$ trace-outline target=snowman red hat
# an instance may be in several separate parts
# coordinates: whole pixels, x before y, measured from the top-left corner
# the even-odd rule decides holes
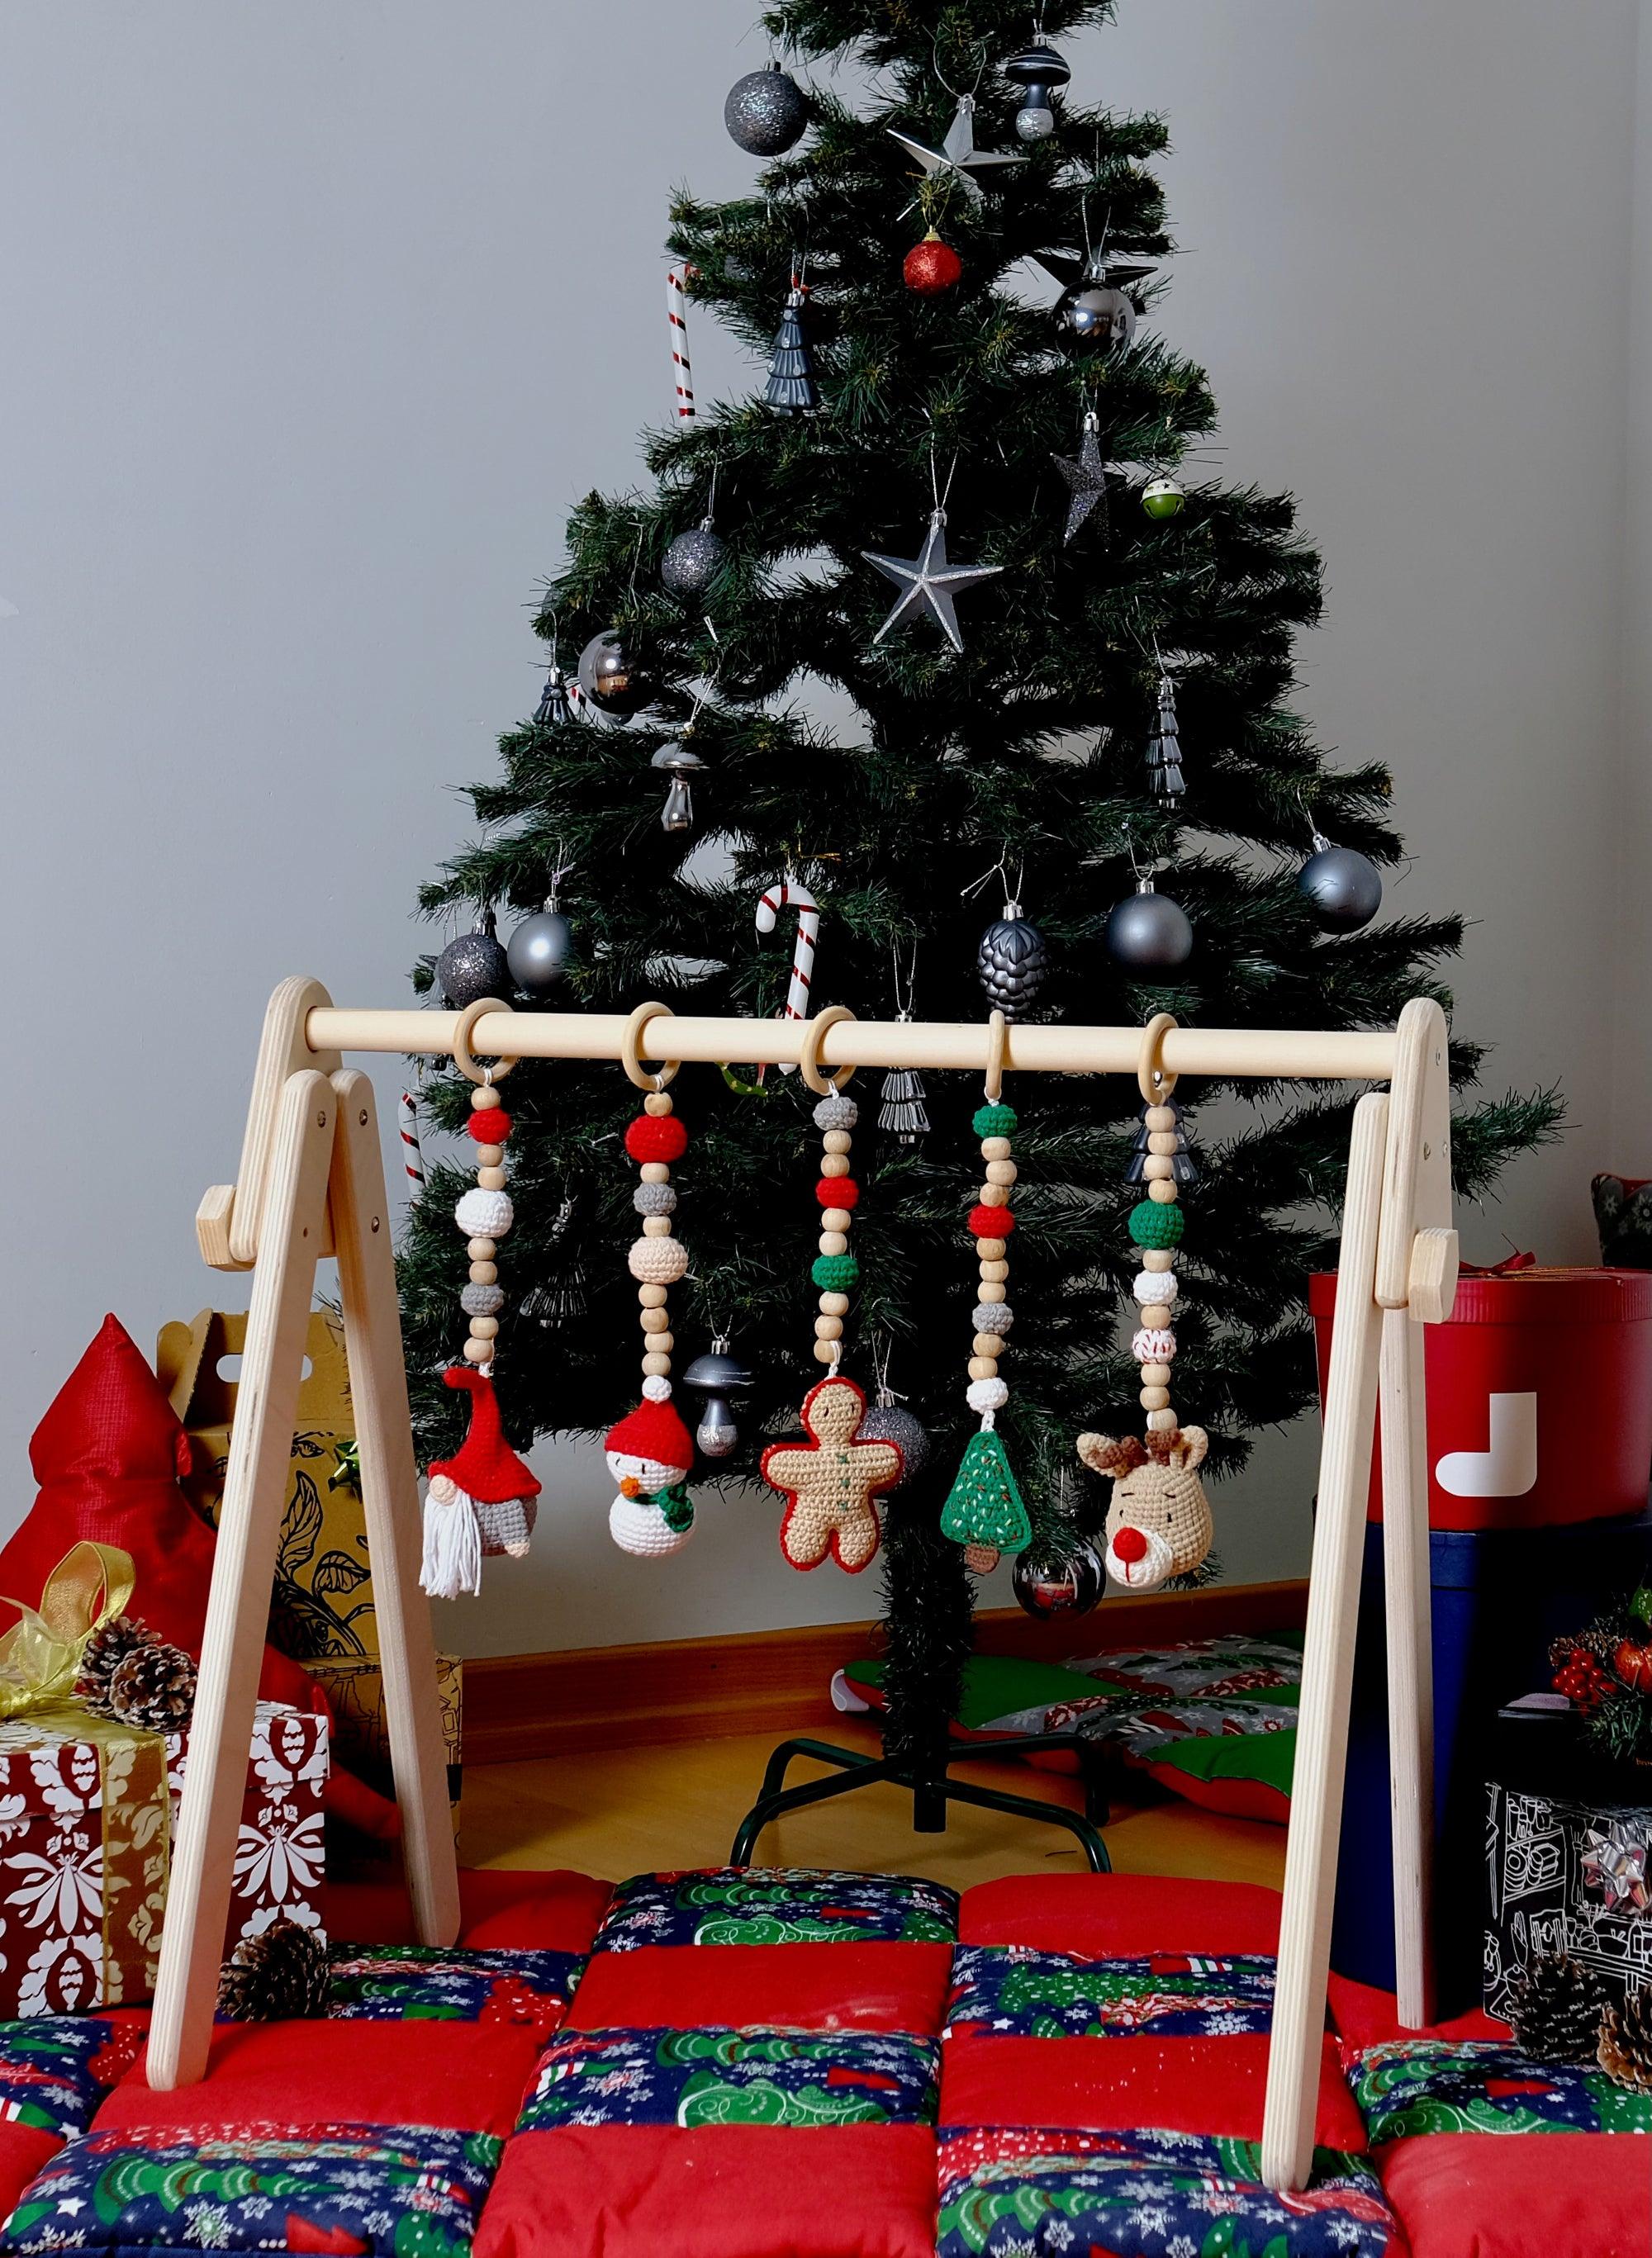
[[[694,1445],[688,1430],[666,1394],[651,1395],[645,1382],[644,1401],[608,1431],[604,1445],[608,1467],[625,1495],[657,1493],[685,1480],[694,1462]]]
[[[465,1439],[452,1457],[430,1464],[421,1584],[432,1596],[449,1597],[480,1589],[481,1561],[485,1554],[522,1557],[528,1550],[542,1484],[504,1438],[498,1402],[491,1378],[468,1365],[451,1367],[443,1375],[446,1386],[471,1395],[471,1418]]]

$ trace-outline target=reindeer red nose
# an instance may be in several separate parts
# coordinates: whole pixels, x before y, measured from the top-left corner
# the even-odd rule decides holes
[[[1141,1560],[1149,1550],[1147,1539],[1143,1531],[1134,1526],[1127,1525],[1120,1530],[1112,1540],[1112,1549],[1116,1558],[1128,1565]]]

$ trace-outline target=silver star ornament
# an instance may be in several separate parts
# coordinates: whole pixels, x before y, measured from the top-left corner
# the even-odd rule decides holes
[[[938,149],[890,128],[891,136],[915,160],[927,175],[955,177],[976,202],[982,202],[983,191],[975,174],[993,167],[1022,164],[1027,160],[1021,153],[983,151],[975,148],[973,138],[974,104],[972,96],[959,96],[958,109],[942,146]]]
[[[938,505],[931,513],[927,536],[919,557],[909,561],[869,551],[860,552],[868,562],[901,587],[901,594],[873,641],[879,643],[898,623],[927,609],[943,628],[956,651],[962,653],[964,645],[954,607],[955,594],[1002,571],[1003,567],[951,565],[948,559],[945,537],[946,513]]]

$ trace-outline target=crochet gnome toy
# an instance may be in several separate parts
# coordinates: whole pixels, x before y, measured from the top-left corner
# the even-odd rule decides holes
[[[693,1464],[694,1445],[687,1428],[670,1402],[670,1382],[652,1376],[644,1382],[644,1402],[609,1430],[605,1439],[606,1462],[619,1488],[609,1511],[610,1535],[621,1549],[638,1558],[662,1558],[681,1548],[694,1530],[694,1506],[687,1493],[686,1478]]]
[[[540,1482],[504,1439],[497,1400],[491,1378],[466,1364],[451,1367],[443,1374],[446,1386],[472,1394],[471,1421],[464,1441],[452,1459],[431,1462],[425,1508],[421,1584],[431,1596],[448,1598],[479,1590],[483,1555],[524,1556],[534,1527]]]

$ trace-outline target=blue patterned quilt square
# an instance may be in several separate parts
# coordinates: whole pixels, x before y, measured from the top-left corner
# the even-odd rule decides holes
[[[110,2041],[114,2026],[99,2018],[41,2017],[0,2024],[0,2119],[50,2131],[68,2139],[84,2132],[117,2070],[101,2076],[92,2064]]]
[[[1020,1947],[960,1947],[954,1953],[943,2035],[1079,2036],[1218,2035],[1268,2031],[1271,2026],[1276,1962],[1264,1956],[1212,1956],[1170,1954],[1100,1959]]]
[[[943,1885],[914,1878],[809,1869],[729,1868],[643,1874],[619,1884],[592,1949],[625,1949],[645,1945],[753,1944],[878,1941],[953,1942],[957,1934],[958,1895]]]
[[[937,2097],[937,2054],[934,2041],[860,2032],[830,2034],[729,2028],[691,2030],[614,2030],[563,2034],[545,2049],[532,2079],[517,2131],[604,2125],[703,2127],[724,2124],[813,2127],[934,2122]]]
[[[1542,2063],[1510,2045],[1494,2041],[1419,2040],[1383,2043],[1357,2055],[1349,2075],[1373,2146],[1413,2135],[1439,2133],[1652,2132],[1652,2094],[1620,2087],[1599,2069]]]
[[[584,1956],[548,1950],[483,1950],[399,1945],[357,1946],[345,1944],[330,1949],[329,2015],[345,2019],[381,2020],[450,2020],[529,2027],[539,2036],[548,2036],[563,2020],[584,1963]]]
[[[178,2254],[288,2249],[339,2254],[339,2258],[459,2258],[467,2252],[503,2143],[492,2136],[423,2128],[345,2126],[317,2136],[248,2130],[234,2137],[143,2140],[124,2133],[93,2134],[61,2151],[32,2180],[2,2232],[8,2252],[37,2254],[70,2245],[99,2250]]]

